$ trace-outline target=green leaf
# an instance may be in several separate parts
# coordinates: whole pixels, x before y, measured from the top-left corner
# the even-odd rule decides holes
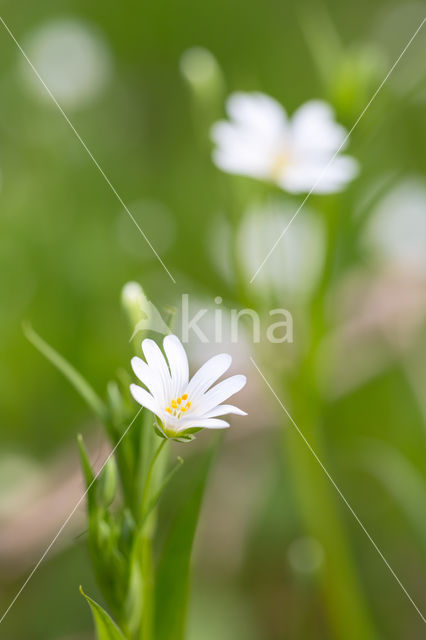
[[[88,502],[88,506],[89,514],[94,506],[94,492],[95,476],[91,466],[90,462],[84,443],[82,435],[78,433],[77,441],[80,457],[81,466],[84,474],[86,487],[88,495],[87,494]]]
[[[116,464],[114,457],[110,457],[104,466],[96,482],[96,492],[99,503],[105,508],[109,507],[114,500],[116,495],[118,484],[118,474]]]
[[[197,462],[197,467],[190,477],[190,487],[183,492],[182,501],[164,544],[159,560],[157,571],[155,602],[156,607],[155,616],[155,640],[183,640],[185,632],[190,576],[190,562],[193,543],[206,483],[213,458],[217,447],[213,446],[210,450],[203,454]]]
[[[80,591],[89,604],[92,612],[97,634],[97,640],[126,640],[124,635],[106,611],[96,602],[85,594],[81,586],[80,587]]]
[[[119,432],[124,422],[128,419],[129,415],[123,395],[118,384],[114,379],[107,384],[107,401],[112,425],[117,434],[116,439],[118,439],[121,434]]]
[[[23,331],[25,336],[67,379],[74,387],[98,417],[104,422],[107,418],[107,408],[101,399],[90,385],[80,373],[60,354],[36,333],[29,323],[23,323]]]
[[[95,477],[94,473],[91,466],[87,451],[85,447],[83,438],[81,434],[77,434],[77,442],[79,450],[82,469],[85,477],[86,487],[90,486],[90,484],[94,481]]]

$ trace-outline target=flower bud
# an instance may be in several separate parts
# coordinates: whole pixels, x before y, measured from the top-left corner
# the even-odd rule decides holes
[[[182,74],[186,80],[194,90],[202,90],[208,88],[212,83],[216,82],[221,75],[221,71],[216,59],[210,51],[201,47],[193,47],[185,51],[182,55],[180,61],[180,69]]]
[[[133,342],[136,352],[140,345],[140,339],[151,328],[152,320],[152,315],[149,301],[146,297],[142,288],[137,282],[132,281],[125,284],[122,290],[121,298],[123,307],[128,317],[131,328],[131,336],[128,342]],[[143,335],[139,336],[140,332]]]
[[[149,302],[146,297],[141,286],[137,282],[131,281],[124,285],[121,295],[121,299],[123,307],[125,310],[133,329],[139,321],[148,319],[149,315]]]
[[[180,59],[180,71],[190,90],[192,100],[194,125],[201,139],[206,138],[205,133],[210,127],[213,121],[219,117],[222,111],[225,84],[221,67],[215,57],[209,50],[202,47],[193,47],[184,51]]]

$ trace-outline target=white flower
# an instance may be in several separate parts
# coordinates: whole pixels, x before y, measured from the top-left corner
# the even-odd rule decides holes
[[[133,370],[146,389],[134,384],[130,384],[130,391],[137,402],[154,413],[161,422],[160,429],[166,437],[179,437],[189,430],[200,428],[209,428],[216,429],[229,427],[229,423],[217,417],[232,413],[240,415],[247,415],[243,411],[231,405],[221,404],[244,387],[247,378],[243,375],[234,375],[211,387],[230,367],[232,359],[229,354],[219,354],[208,360],[189,381],[188,361],[184,348],[176,335],[165,336],[163,344],[168,363],[154,340],[146,339],[142,342],[142,349],[147,362],[138,357],[134,357],[131,362]]]
[[[229,97],[226,107],[231,122],[221,121],[212,127],[212,138],[217,146],[213,153],[213,160],[218,167],[227,172],[271,181],[290,193],[314,192],[319,193],[330,193],[340,191],[358,173],[358,163],[352,157],[337,154],[331,163],[333,157],[345,140],[347,133],[345,128],[335,122],[333,110],[327,103],[320,101],[310,101],[301,106],[289,120],[283,108],[276,100],[262,93],[234,93]]]

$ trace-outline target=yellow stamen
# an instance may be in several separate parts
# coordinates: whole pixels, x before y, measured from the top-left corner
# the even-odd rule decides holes
[[[169,414],[179,419],[189,409],[192,403],[188,401],[185,405],[182,401],[188,399],[188,394],[184,394],[179,398],[170,400],[170,405],[164,410]]]

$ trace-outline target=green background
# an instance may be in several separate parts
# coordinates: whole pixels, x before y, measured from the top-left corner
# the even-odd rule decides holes
[[[349,130],[423,17],[425,4],[382,2],[223,2],[50,2],[43,0],[37,4],[4,2],[0,13],[23,47],[30,32],[53,19],[77,19],[102,33],[113,64],[106,88],[90,103],[64,110],[128,206],[142,200],[134,215],[155,246],[170,238],[162,257],[178,283],[172,283],[55,106],[37,98],[27,85],[20,53],[4,28],[0,25],[0,290],[2,303],[0,313],[0,497],[4,498],[36,468],[43,474],[65,450],[76,464],[75,433],[98,434],[100,430],[67,382],[24,340],[22,322],[27,320],[102,392],[119,367],[129,368],[129,330],[119,303],[121,288],[127,280],[139,281],[157,308],[178,304],[182,292],[213,301],[219,294],[229,307],[245,304],[248,288],[223,279],[212,258],[212,229],[219,214],[234,219],[256,191],[250,180],[232,179],[220,173],[211,162],[208,135],[210,123],[223,115],[224,100],[228,92],[260,90],[277,98],[290,113],[311,97],[332,101],[340,120]],[[215,534],[204,535],[196,557],[189,640],[327,639],[336,636],[314,572],[298,572],[287,559],[291,543],[307,534],[299,512],[295,477],[290,474],[281,432],[285,417],[249,363],[243,369],[265,408],[248,406],[248,423],[238,422],[238,438],[227,434],[206,509],[209,524],[220,530],[219,545],[237,529],[238,557],[229,569],[215,545]],[[421,387],[426,375],[419,356],[426,346],[422,311],[417,311],[419,328],[399,355],[383,340],[388,363],[337,399],[326,398],[321,405],[328,468],[419,607],[425,592],[424,457],[424,417],[411,378]],[[424,176],[426,168],[425,74],[426,34],[422,31],[354,132],[349,150],[361,162],[361,175],[343,195],[311,198],[320,216],[336,212],[341,244],[330,257],[333,283],[356,267],[376,279],[376,263],[363,249],[356,235],[370,211],[365,201],[384,193],[405,176]],[[92,637],[90,614],[77,585],[96,595],[83,536],[70,538],[47,557],[3,623],[0,635],[10,640],[82,639]],[[337,504],[377,638],[421,639],[424,629],[421,619],[349,512]],[[195,45],[210,49],[221,67],[222,83],[207,105],[198,101],[179,69],[181,53]],[[26,562],[0,569],[0,604],[4,611],[50,539]],[[285,361],[293,358],[293,346],[261,350],[262,369],[274,371],[277,392],[286,398]],[[309,334],[315,308],[285,298],[279,302],[294,313],[296,350]],[[244,523],[229,521],[233,500],[248,504]],[[229,481],[239,487],[224,506]],[[291,199],[296,210],[302,198]],[[282,197],[271,187],[271,197]]]

